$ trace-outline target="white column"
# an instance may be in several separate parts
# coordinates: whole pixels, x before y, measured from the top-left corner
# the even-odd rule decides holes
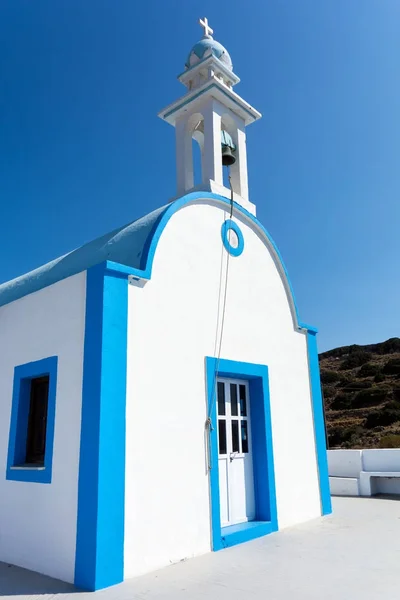
[[[244,200],[248,200],[248,182],[247,159],[246,136],[244,123],[236,120],[236,131],[234,132],[233,139],[236,146],[236,162],[231,168],[231,179],[234,192],[241,196]]]
[[[222,159],[221,142],[221,116],[217,110],[216,104],[212,100],[203,111],[204,121],[204,149],[203,172],[203,184],[207,185],[210,180],[214,181],[218,184],[223,185]]]
[[[194,186],[193,160],[192,151],[192,140],[190,132],[188,130],[188,120],[186,116],[175,123],[176,136],[176,152],[177,174],[177,192],[178,196],[183,195]]]

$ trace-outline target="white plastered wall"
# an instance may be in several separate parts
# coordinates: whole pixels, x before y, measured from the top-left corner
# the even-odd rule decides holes
[[[84,328],[85,322],[86,274],[81,273],[0,308],[0,431],[0,560],[40,572],[73,583],[75,556],[82,387]],[[6,469],[11,411],[14,367],[54,355],[58,356],[57,390],[52,473],[52,484],[11,481],[6,480]]]
[[[204,425],[206,418],[205,356],[214,356],[222,248],[221,233],[224,211],[217,205],[196,203],[183,208],[171,218],[160,239],[154,261],[152,279],[142,287],[129,285],[126,474],[125,577],[131,577],[210,550],[209,484],[206,469]],[[276,487],[279,529],[320,515],[320,501],[309,381],[306,336],[295,330],[285,289],[271,254],[252,226],[240,216],[234,216],[244,234],[245,246],[241,257],[230,257],[226,313],[221,357],[232,360],[265,364],[269,366]]]

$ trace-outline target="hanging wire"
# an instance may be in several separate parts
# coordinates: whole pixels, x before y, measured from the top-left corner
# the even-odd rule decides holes
[[[214,429],[211,417],[217,396],[217,377],[219,369],[220,360],[222,345],[225,320],[227,295],[229,269],[230,255],[228,251],[227,258],[225,276],[221,324],[220,335],[217,355],[217,359],[214,373],[213,384],[213,393],[210,406],[209,405],[208,414],[206,422],[206,427],[208,430],[208,449],[207,453],[208,457],[208,470],[212,470],[211,457],[211,433]],[[216,334],[216,342],[218,336],[219,312],[223,273],[223,262],[221,262],[220,277],[219,288],[217,321]],[[229,217],[231,220],[233,213],[233,191],[230,172],[228,168],[228,177],[231,194],[230,195],[230,212]],[[225,215],[224,222],[227,220],[226,213]],[[214,347],[217,348],[217,342]]]

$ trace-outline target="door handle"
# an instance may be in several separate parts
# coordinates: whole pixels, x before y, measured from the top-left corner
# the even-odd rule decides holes
[[[237,455],[238,453],[236,450],[235,452],[231,452],[230,455],[230,462],[232,462],[235,457],[236,453]]]

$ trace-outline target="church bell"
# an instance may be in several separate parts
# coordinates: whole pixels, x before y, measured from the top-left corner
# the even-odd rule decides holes
[[[236,158],[235,153],[236,151],[236,147],[230,135],[224,130],[222,130],[221,133],[222,160],[223,166],[231,166],[236,162]]]
[[[222,162],[223,166],[230,166],[234,164],[236,160],[236,158],[233,153],[231,148],[228,146],[222,146]]]

